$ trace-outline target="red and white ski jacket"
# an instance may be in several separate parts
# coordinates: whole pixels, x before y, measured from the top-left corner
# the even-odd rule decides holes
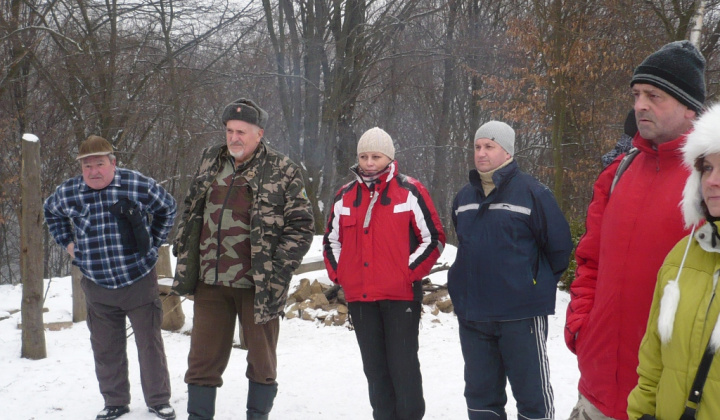
[[[324,239],[324,260],[330,279],[342,286],[347,301],[413,300],[412,283],[427,275],[442,252],[445,242],[445,235],[434,205],[425,187],[417,180],[398,173],[397,162],[392,161],[388,173],[381,175],[371,192],[354,169],[358,179],[343,186],[336,195],[329,218]]]

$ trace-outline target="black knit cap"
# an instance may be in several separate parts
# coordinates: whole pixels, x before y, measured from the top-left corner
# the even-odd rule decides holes
[[[229,104],[225,108],[222,115],[222,122],[225,126],[229,120],[241,120],[256,125],[262,129],[264,129],[269,117],[267,112],[261,108],[254,102],[250,99],[240,98]]]
[[[646,83],[658,87],[672,96],[687,107],[699,113],[705,101],[705,59],[693,44],[686,40],[684,41],[677,41],[664,45],[661,49],[650,55],[635,69],[630,85],[632,86],[636,83]]]

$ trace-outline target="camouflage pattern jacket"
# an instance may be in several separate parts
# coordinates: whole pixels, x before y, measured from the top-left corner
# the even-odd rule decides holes
[[[285,156],[260,143],[253,158],[258,162],[250,165],[244,173],[253,192],[253,202],[251,206],[251,267],[249,272],[255,285],[254,317],[256,323],[263,323],[282,315],[287,298],[289,284],[294,271],[308,250],[314,233],[314,224],[311,206],[308,199],[299,167]],[[200,268],[199,245],[202,227],[206,193],[222,166],[223,160],[229,158],[227,147],[223,144],[205,149],[185,200],[185,207],[173,245],[173,253],[177,258],[173,290],[179,295],[192,294],[199,279]]]

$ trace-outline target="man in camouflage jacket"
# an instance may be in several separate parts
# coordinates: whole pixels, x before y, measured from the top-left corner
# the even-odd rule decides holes
[[[276,374],[277,361],[276,350],[279,328],[279,318],[283,313],[291,277],[309,248],[313,235],[313,217],[299,167],[288,158],[268,147],[261,139],[269,115],[251,100],[239,99],[225,107],[222,120],[226,128],[226,144],[206,148],[185,200],[185,208],[172,251],[178,257],[173,288],[178,294],[194,294],[194,318],[187,374],[189,420],[212,419],[214,415],[216,388],[222,385],[222,374],[229,360],[235,328],[235,319],[239,318],[248,351],[248,382],[247,419],[267,419],[277,391]]]

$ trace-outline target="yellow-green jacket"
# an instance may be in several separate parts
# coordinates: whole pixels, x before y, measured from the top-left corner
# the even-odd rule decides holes
[[[653,414],[659,420],[678,420],[682,414],[701,359],[712,334],[715,348],[720,344],[720,328],[713,334],[720,312],[720,299],[715,296],[720,264],[720,240],[713,248],[711,226],[707,224],[697,229],[688,248],[689,236],[680,241],[667,256],[659,272],[646,332],[639,349],[638,383],[628,398],[628,415],[630,420],[638,419],[644,414]],[[697,420],[720,420],[720,360],[713,360],[696,416]],[[674,281],[682,264],[679,280]],[[687,247],[686,261],[682,262]]]

